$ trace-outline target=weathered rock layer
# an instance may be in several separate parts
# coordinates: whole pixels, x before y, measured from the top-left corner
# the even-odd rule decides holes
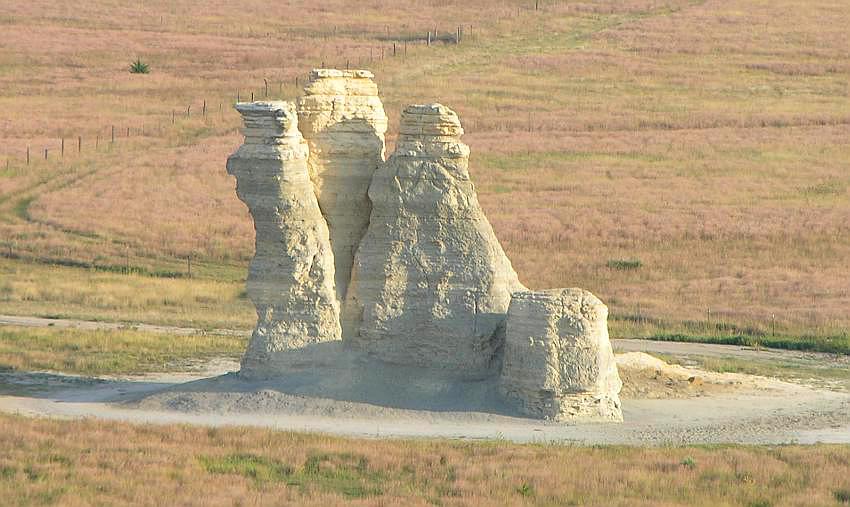
[[[607,307],[591,293],[582,289],[556,289],[545,291],[524,291],[513,294],[506,320],[506,341],[499,389],[506,398],[512,401],[527,415],[555,420],[599,420],[622,421],[622,415],[618,393],[622,387],[607,330]]]
[[[237,178],[237,195],[248,207],[253,218],[256,234],[256,253],[251,263],[247,284],[248,295],[257,309],[258,321],[242,363],[242,371],[248,374],[272,373],[295,356],[289,352],[325,342],[340,340],[341,330],[339,318],[340,308],[334,292],[334,267],[327,226],[320,211],[308,172],[308,147],[298,130],[294,104],[287,102],[238,103],[236,107],[243,117],[245,142],[227,161],[228,172]]]
[[[335,286],[338,300],[341,304],[345,299],[355,252],[368,226],[371,206],[367,193],[374,172],[383,161],[385,145],[384,137],[387,127],[387,119],[372,73],[362,70],[317,69],[312,71],[311,78],[298,102],[299,126],[310,147],[309,163],[310,175],[319,204],[329,229],[335,268]]]
[[[447,382],[425,382],[425,391],[467,386],[460,378],[471,379],[501,405],[506,401],[526,415],[555,420],[621,421],[619,393],[621,384],[607,332],[607,307],[582,288],[528,291],[519,281],[479,203],[468,169],[469,149],[460,139],[463,129],[455,112],[441,104],[413,105],[402,111],[397,148],[387,162],[383,161],[387,120],[370,72],[316,69],[296,107],[290,102],[258,102],[236,105],[244,120],[245,143],[228,159],[227,170],[237,178],[237,194],[250,210],[256,229],[256,251],[248,276],[248,295],[257,307],[258,321],[242,363],[242,375],[273,378],[289,369],[326,366],[343,372],[349,384],[386,382],[389,370],[432,379],[435,374]]]
[[[397,149],[389,159],[374,175],[369,192],[372,208],[368,229],[357,252],[344,311],[344,340],[388,362],[452,369],[463,376],[480,375],[495,367],[503,338],[500,332],[512,292],[523,289],[480,206],[468,172],[469,148],[459,140],[463,131],[455,111],[438,104],[408,106],[402,113]]]

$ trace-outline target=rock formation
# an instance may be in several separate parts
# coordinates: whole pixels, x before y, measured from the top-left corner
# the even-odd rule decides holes
[[[334,257],[337,300],[342,303],[345,299],[355,252],[369,223],[371,205],[367,193],[374,171],[383,160],[385,146],[384,137],[387,127],[387,119],[371,72],[360,70],[317,69],[312,71],[311,78],[298,102],[298,113],[301,130],[310,147],[309,165],[310,174],[322,213],[328,225]]]
[[[238,103],[236,107],[243,117],[245,142],[227,161],[227,171],[237,178],[237,195],[248,207],[253,218],[256,232],[256,253],[251,263],[247,284],[247,292],[257,309],[258,321],[242,364],[243,371],[252,374],[272,372],[294,356],[286,352],[316,344],[340,339],[339,307],[334,290],[334,267],[327,226],[320,211],[308,173],[308,147],[298,130],[294,104],[287,102]]]
[[[618,393],[622,386],[607,331],[607,307],[591,293],[582,289],[556,289],[544,291],[521,291],[513,294],[507,316],[505,349],[499,389],[506,398],[515,402],[525,414],[552,420],[601,420],[622,421],[622,415]]]
[[[402,113],[397,149],[375,174],[368,194],[373,206],[368,229],[357,253],[345,308],[344,339],[388,362],[453,369],[465,376],[481,375],[493,367],[503,340],[499,330],[504,321],[512,292],[523,289],[480,206],[468,172],[469,148],[459,140],[463,131],[455,111],[439,104],[409,106]]]
[[[556,420],[621,420],[620,381],[607,333],[607,307],[582,288],[531,292],[522,286],[482,210],[468,172],[469,148],[460,140],[463,130],[455,112],[441,104],[413,105],[403,110],[396,151],[383,162],[387,120],[370,72],[315,69],[297,108],[290,102],[259,102],[236,105],[244,120],[245,143],[228,159],[227,168],[237,179],[237,194],[250,210],[256,228],[256,254],[249,269],[248,294],[257,308],[258,322],[242,362],[242,375],[272,378],[294,368],[322,366],[345,372],[346,386],[386,382],[388,371],[449,379],[445,392],[477,386],[501,407],[504,399],[526,415]],[[424,382],[427,392],[440,383]]]

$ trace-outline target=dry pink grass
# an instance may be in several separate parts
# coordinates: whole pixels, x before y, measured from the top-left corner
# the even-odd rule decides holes
[[[40,146],[60,134],[105,137],[109,125],[147,127],[148,134],[119,140],[116,150],[44,164],[0,178],[1,233],[25,256],[80,259],[88,262],[172,267],[188,254],[241,269],[253,250],[251,223],[222,167],[226,156],[239,142],[237,116],[227,107],[236,94],[261,93],[263,77],[269,80],[271,95],[295,96],[294,78],[319,64],[374,67],[391,119],[405,103],[438,100],[459,110],[473,154],[472,167],[483,205],[522,279],[531,287],[584,286],[600,294],[618,316],[637,314],[677,322],[713,319],[764,329],[770,324],[793,333],[842,334],[848,330],[850,233],[850,104],[847,93],[850,16],[838,0],[758,2],[736,0],[593,2],[545,2],[537,14],[525,3],[432,1],[433,10],[399,3],[361,3],[353,10],[339,2],[299,2],[269,6],[214,3],[203,8],[188,2],[116,8],[93,1],[73,10],[47,3],[17,4],[5,16],[6,43],[0,49],[0,105],[8,114],[0,123],[0,136],[11,153],[21,153],[30,139]],[[424,34],[428,29],[451,30],[460,23],[473,26],[466,44],[429,47],[410,43],[407,57],[366,62],[392,47],[385,35]],[[125,66],[138,54],[154,68],[149,76],[130,76]],[[630,271],[610,269],[607,262],[639,258],[643,267]],[[193,117],[171,124],[171,112],[192,104]],[[212,112],[206,120],[197,117],[203,98]]]
[[[185,426],[138,426],[116,423],[38,420],[2,415],[0,423],[0,493],[8,505],[54,503],[65,505],[107,504],[112,505],[282,505],[434,505],[706,505],[833,505],[850,494],[850,450],[847,446],[670,448],[580,447],[434,441],[357,440],[244,428],[210,429]],[[302,470],[309,461],[319,462],[319,473]],[[291,475],[279,473],[288,466]]]

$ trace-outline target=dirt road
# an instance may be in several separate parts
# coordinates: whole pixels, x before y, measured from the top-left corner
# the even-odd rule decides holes
[[[624,424],[557,424],[522,418],[506,412],[494,403],[492,383],[441,385],[423,378],[426,374],[405,369],[373,372],[370,379],[357,378],[358,389],[353,388],[351,378],[331,370],[292,374],[272,384],[248,383],[229,373],[239,369],[236,361],[220,360],[189,372],[95,379],[53,373],[25,372],[0,373],[0,411],[25,415],[64,418],[92,417],[141,423],[185,423],[212,426],[246,425],[364,437],[432,437],[468,439],[505,439],[521,442],[543,441],[565,443],[652,445],[718,443],[745,443],[758,444],[831,442],[850,443],[850,393],[761,378],[749,384],[744,376],[733,377],[743,386],[689,397],[657,399],[637,398],[623,400]],[[648,351],[685,357],[697,355],[820,362],[848,360],[842,356],[712,345],[634,340],[614,340],[614,347],[622,351]],[[109,323],[13,317],[0,317],[0,324],[109,329],[122,325]],[[144,330],[184,334],[201,330],[145,325]],[[474,411],[459,411],[459,406],[475,406]]]

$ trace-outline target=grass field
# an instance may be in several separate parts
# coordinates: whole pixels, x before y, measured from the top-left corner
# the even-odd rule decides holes
[[[0,371],[51,371],[92,376],[138,374],[155,372],[184,370],[189,362],[195,364],[211,359],[226,358],[237,359],[244,351],[247,338],[215,335],[173,335],[165,333],[148,333],[131,330],[87,330],[43,328],[39,329],[6,326],[0,328]]]
[[[0,313],[247,330],[257,318],[243,288],[253,244],[253,224],[224,168],[225,159],[241,142],[235,99],[296,97],[311,67],[364,67],[374,71],[390,119],[389,144],[392,150],[401,107],[412,102],[441,101],[459,112],[472,153],[471,169],[482,204],[522,281],[532,288],[582,286],[611,306],[611,336],[747,343],[850,352],[850,36],[850,13],[844,0],[494,0],[221,2],[163,1],[123,3],[100,0],[68,3],[37,0],[3,5],[0,25]],[[332,505],[347,501],[357,505],[850,505],[850,448],[838,446],[624,448],[425,441],[355,440],[242,428],[220,429],[30,419],[0,414],[0,502],[4,505],[160,505],[163,498],[182,505]],[[161,371],[194,359],[239,355],[245,343],[241,338],[3,327],[0,331],[0,369],[46,369],[93,375]],[[798,366],[707,359],[705,368],[793,376],[800,374]],[[127,67],[138,57],[150,65],[151,74],[130,74]],[[440,42],[426,47],[426,33],[436,31]],[[827,378],[846,383],[846,374],[835,370]],[[462,43],[450,42],[462,24]]]
[[[518,445],[498,441],[478,443],[430,441],[360,440],[242,428],[211,429],[182,426],[139,426],[89,421],[48,421],[1,415],[0,420],[0,448],[8,450],[0,456],[0,495],[11,505],[65,504],[161,505],[164,500],[178,505],[335,505],[345,501],[355,505],[671,505],[714,506],[846,505],[850,500],[850,449],[846,446],[714,447],[649,448]]]
[[[390,145],[403,104],[439,100],[459,111],[472,151],[472,170],[483,206],[522,280],[531,288],[581,286],[596,292],[611,308],[613,336],[778,337],[785,341],[847,343],[850,324],[850,112],[848,14],[842,1],[642,0],[581,2],[531,1],[426,2],[427,9],[398,2],[360,3],[353,9],[340,1],[201,5],[190,2],[153,2],[125,7],[94,0],[72,9],[46,1],[16,4],[2,14],[4,40],[0,51],[0,236],[3,276],[0,282],[0,312],[248,328],[255,315],[238,292],[253,246],[251,221],[223,167],[226,157],[240,142],[238,117],[230,107],[237,97],[295,97],[310,67],[351,65],[374,69],[390,119]],[[137,56],[151,65],[151,74],[130,74],[127,68]],[[423,41],[435,27],[442,41],[429,47]],[[461,45],[448,42],[460,24],[465,28]],[[54,277],[51,262],[67,267]]]

